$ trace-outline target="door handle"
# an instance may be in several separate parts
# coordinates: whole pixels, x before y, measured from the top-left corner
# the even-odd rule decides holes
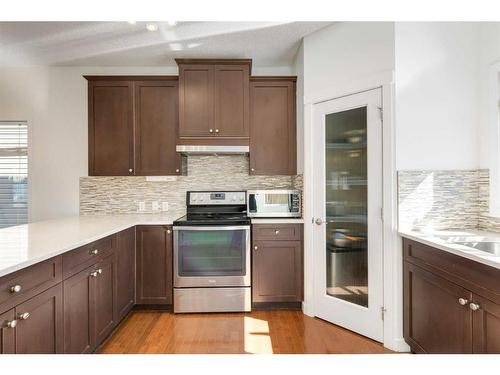
[[[326,221],[322,221],[324,220],[320,218],[316,218],[314,222],[315,222],[316,225],[321,225]]]

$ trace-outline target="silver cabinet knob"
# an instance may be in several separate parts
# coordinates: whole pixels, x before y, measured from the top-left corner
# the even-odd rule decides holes
[[[209,129],[209,132],[212,133],[213,133],[213,129]]]
[[[219,129],[215,129],[215,132],[218,133],[219,133]]]
[[[133,169],[131,167],[128,171],[130,172],[128,173],[132,173],[133,171]]]
[[[102,269],[98,269],[97,272],[100,274],[102,274],[103,270]]]
[[[169,230],[171,229],[167,230],[167,234],[171,234],[171,230]]]
[[[251,168],[251,171],[254,172],[256,170],[253,168]]]
[[[96,255],[100,252],[99,251],[98,249],[94,249],[90,251],[90,254],[92,255]]]
[[[97,270],[90,273],[91,278],[92,277],[97,277],[99,273]]]
[[[459,298],[458,300],[459,304],[463,306],[467,304],[469,301],[467,299],[463,298]]]
[[[11,328],[15,328],[17,325],[18,321],[16,320],[12,320],[10,321],[6,321],[5,325],[7,326],[5,327]]]
[[[23,320],[25,320],[29,318],[30,314],[29,312],[24,312],[26,313],[22,313],[18,314],[18,319]]]
[[[279,230],[275,230],[275,235],[277,235],[281,232]]]
[[[324,221],[320,218],[316,218],[315,220],[315,224],[320,225],[322,225]]]
[[[480,305],[475,303],[470,303],[469,306],[471,310],[476,311],[480,309]]]
[[[254,246],[254,250],[258,250],[258,246]]]
[[[178,173],[181,171],[178,169],[176,169],[175,172]]]
[[[22,286],[17,284],[18,285],[15,285],[11,287],[10,288],[10,292],[13,293],[18,293],[22,290]]]

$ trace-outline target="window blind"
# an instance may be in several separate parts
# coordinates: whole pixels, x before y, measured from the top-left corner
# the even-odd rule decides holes
[[[28,128],[26,122],[0,122],[0,228],[27,223],[28,219],[28,204],[27,200],[28,178]]]

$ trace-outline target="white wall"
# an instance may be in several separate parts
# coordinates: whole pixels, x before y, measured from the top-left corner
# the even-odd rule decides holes
[[[127,74],[177,74],[177,67],[1,67],[0,72],[0,120],[28,120],[31,132],[29,160],[30,190],[29,194],[30,222],[79,214],[79,177],[87,175],[87,81],[81,76],[88,74],[108,74],[112,75]],[[252,74],[259,75],[293,74],[292,67],[254,67]]]
[[[297,173],[302,175],[304,166],[304,135],[303,137],[304,129],[304,43],[301,43],[301,45],[294,60],[293,69],[293,74],[297,76],[296,89],[296,99],[297,141]]]
[[[323,92],[360,80],[378,73],[394,69],[394,22],[340,22],[324,28],[304,38],[304,73],[305,77],[304,92],[306,97],[319,95]]]
[[[79,177],[87,175],[87,82],[81,75],[89,74],[176,74],[176,69],[127,68],[45,67],[7,68],[3,66],[0,70],[0,120],[27,120],[31,131],[29,158],[30,192],[29,197],[30,221],[54,218],[78,214],[79,202]]]
[[[397,161],[396,166],[398,170],[415,169],[472,169],[479,167],[479,75],[479,56],[480,52],[479,23],[440,23],[421,22],[415,23],[397,22],[395,30],[396,67],[396,123]]]

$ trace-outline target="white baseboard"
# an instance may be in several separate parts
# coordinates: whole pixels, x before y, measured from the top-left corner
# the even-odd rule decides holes
[[[410,348],[405,341],[404,338],[396,338],[388,342],[384,342],[384,347],[397,352],[410,352]]]

